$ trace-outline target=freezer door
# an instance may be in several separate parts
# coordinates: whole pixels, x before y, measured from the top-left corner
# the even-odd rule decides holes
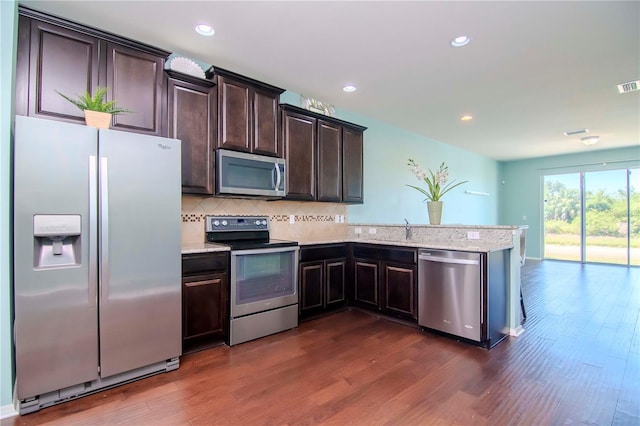
[[[101,376],[105,377],[181,355],[181,176],[180,141],[111,130],[100,130],[99,137],[100,199],[99,208],[101,216],[99,225],[100,243],[100,354]]]
[[[98,375],[97,272],[96,253],[97,241],[95,217],[91,218],[90,213],[95,214],[97,185],[96,180],[97,132],[95,128],[47,120],[16,116],[15,130],[14,207],[14,275],[16,384],[17,398],[23,399],[96,379]]]

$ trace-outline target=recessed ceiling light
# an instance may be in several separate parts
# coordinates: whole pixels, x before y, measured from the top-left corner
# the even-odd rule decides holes
[[[212,36],[215,34],[215,30],[210,26],[206,24],[199,24],[195,26],[195,31],[199,34],[205,36]]]
[[[347,85],[343,87],[343,91],[346,92],[352,92],[356,91],[356,87],[352,85]]]
[[[586,137],[582,137],[581,140],[583,144],[588,146],[596,144],[599,140],[599,136],[584,136]]]
[[[462,47],[466,45],[471,41],[471,37],[465,35],[461,35],[456,37],[450,42],[453,47]]]
[[[464,115],[460,117],[460,120],[463,121],[469,121],[473,119],[474,118],[470,115]]]

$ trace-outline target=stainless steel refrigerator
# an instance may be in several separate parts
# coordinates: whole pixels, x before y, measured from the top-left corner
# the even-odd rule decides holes
[[[180,141],[16,115],[14,149],[14,326],[16,393],[19,411],[24,413],[141,377],[178,368],[181,351],[181,188]]]

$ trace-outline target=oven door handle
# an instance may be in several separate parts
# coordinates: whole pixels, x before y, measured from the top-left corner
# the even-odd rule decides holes
[[[295,252],[299,251],[299,246],[287,246],[283,247],[269,248],[265,248],[242,250],[231,250],[231,256],[248,255],[259,254],[276,253],[280,253],[284,252],[295,251]]]

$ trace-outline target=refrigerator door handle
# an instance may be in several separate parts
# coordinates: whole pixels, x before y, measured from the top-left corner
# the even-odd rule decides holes
[[[109,280],[109,226],[108,203],[108,166],[107,157],[100,157],[100,198],[99,202],[100,214],[100,254],[100,304],[106,304],[108,300]]]
[[[88,224],[89,228],[88,243],[89,250],[88,267],[88,296],[90,305],[97,304],[96,296],[97,290],[97,246],[97,218],[98,198],[97,193],[98,189],[97,184],[97,159],[95,155],[89,155],[89,192]]]

